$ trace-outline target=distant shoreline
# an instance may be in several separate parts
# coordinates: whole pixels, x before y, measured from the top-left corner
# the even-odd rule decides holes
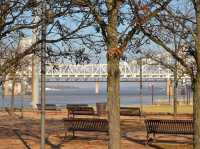
[[[54,90],[55,88],[55,90],[68,89],[80,89],[80,87],[76,86],[63,86],[57,85],[56,87],[56,85],[52,87],[53,86],[48,85],[47,84],[46,89],[50,89]]]

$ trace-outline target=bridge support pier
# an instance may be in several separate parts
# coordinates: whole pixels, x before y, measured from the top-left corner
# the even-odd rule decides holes
[[[9,94],[9,81],[5,81],[3,84],[4,88],[3,93],[4,91],[4,96],[10,95]]]
[[[98,94],[99,94],[100,88],[99,81],[96,81],[95,93]]]
[[[168,101],[170,105],[171,103],[171,96],[173,96],[173,81],[172,80],[168,78],[167,80],[166,87],[166,93],[168,97]]]
[[[6,81],[4,81],[2,85],[3,86],[2,89],[3,87],[2,92],[3,92],[2,95],[5,96],[11,96],[12,94],[12,88],[13,82],[13,78],[9,78],[9,76],[8,76]],[[14,95],[19,95],[20,94],[22,89],[21,88],[21,83],[20,82],[16,82],[14,88]]]
[[[32,106],[33,108],[37,108],[36,106],[39,102],[39,67],[38,69],[39,63],[39,58],[37,56],[33,55],[32,58]]]

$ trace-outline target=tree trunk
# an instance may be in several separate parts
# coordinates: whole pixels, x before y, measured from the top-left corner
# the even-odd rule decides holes
[[[13,74],[12,78],[13,76],[12,87],[11,101],[10,112],[12,117],[14,114],[14,107],[15,93],[15,89],[16,77],[16,73],[13,73]]]
[[[107,65],[108,74],[107,87],[108,93],[107,97],[108,103],[108,110],[109,128],[109,149],[120,149],[120,143],[121,145],[120,138],[120,78],[119,61],[119,57],[115,56],[108,56],[107,61],[108,67]]]
[[[3,76],[2,83],[2,106],[5,111],[4,107],[5,109],[5,104],[4,106],[5,102],[4,104],[5,100],[5,82],[6,78],[5,80],[6,77]]]
[[[196,1],[196,23],[197,21],[196,30],[196,36],[195,41],[196,51],[195,52],[196,56],[197,70],[195,78],[195,80],[193,80],[194,91],[193,96],[193,111],[194,129],[194,141],[193,148],[196,149],[200,149],[200,1],[198,1],[200,0]]]
[[[173,106],[173,111],[175,117],[177,113],[177,89],[178,85],[177,72],[177,62],[175,62],[174,78],[174,84],[173,97],[174,98],[173,101],[174,101]]]
[[[194,128],[194,142],[193,146],[194,144],[193,148],[196,149],[200,149],[200,107],[199,109],[200,105],[200,72],[198,72],[197,77],[194,83],[194,87],[193,100],[193,112]]]
[[[120,7],[120,1],[107,0],[108,14],[108,24],[106,30],[107,28],[107,39],[106,43],[107,47],[107,71],[108,75],[107,80],[107,89],[108,93],[107,95],[108,109],[109,129],[109,143],[108,148],[111,149],[120,149],[121,147],[120,134],[120,75],[119,64],[121,53],[116,52],[119,50],[120,51],[118,43],[118,34],[117,30],[118,22],[118,11]]]
[[[25,92],[25,87],[24,80],[22,77],[21,84],[21,117],[23,120],[24,112],[23,114],[24,110],[23,112],[24,105],[23,100],[24,100]]]

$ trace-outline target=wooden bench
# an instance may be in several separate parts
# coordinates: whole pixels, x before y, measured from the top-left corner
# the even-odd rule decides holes
[[[60,108],[59,110],[55,104],[45,104],[45,112],[49,115],[54,115],[59,113],[62,112]],[[41,104],[37,104],[37,110],[34,112],[38,112],[36,113],[39,114],[41,112],[42,108]]]
[[[120,107],[120,115],[123,116],[141,116],[141,112],[139,107]]]
[[[86,104],[68,104],[67,103],[66,108],[71,107],[88,107],[90,105]]]
[[[54,111],[58,110],[57,109],[56,105],[54,104],[45,104],[45,110]],[[37,108],[38,110],[42,110],[42,105],[41,104],[37,104]]]
[[[153,134],[153,139],[155,142],[155,134],[165,134],[182,135],[193,135],[194,131],[193,130],[193,120],[178,120],[158,119],[147,119],[146,118],[145,123],[147,134],[147,143],[149,142],[150,134]]]
[[[104,132],[108,133],[108,121],[106,119],[102,119],[86,118],[76,118],[74,119],[63,119],[64,124],[65,136],[65,137],[67,136],[67,132],[72,131],[73,133],[73,138],[75,135],[75,131],[93,131]]]
[[[67,107],[68,113],[68,118],[69,118],[71,114],[74,119],[75,115],[92,115],[92,116],[96,115],[94,109],[91,107],[80,107],[76,106],[78,107]]]

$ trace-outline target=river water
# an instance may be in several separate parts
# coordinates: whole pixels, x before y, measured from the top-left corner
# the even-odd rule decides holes
[[[107,94],[106,89],[106,82],[101,82],[99,83],[100,87],[99,94],[95,94],[95,89],[96,83],[94,82],[48,82],[47,85],[46,91],[46,95],[47,103],[50,103],[55,104],[59,106],[63,106],[67,104],[88,104],[93,105],[98,102],[106,102],[106,98]],[[148,104],[152,104],[152,84],[153,86],[153,96],[154,102],[168,102],[169,98],[166,94],[166,82],[157,82],[151,83],[147,82],[143,82],[143,104],[148,105]],[[139,105],[140,103],[140,96],[139,82],[121,82],[121,105]],[[15,106],[18,107],[23,106],[27,107],[31,106],[31,96],[17,96],[15,102]],[[7,96],[3,101],[1,96],[0,99],[0,107],[5,106],[9,106],[11,97]],[[179,87],[178,94],[179,100],[186,100],[186,95],[183,95],[182,91],[181,91],[183,87]],[[190,95],[192,99],[192,92]],[[171,100],[172,102],[172,98],[171,96]]]

